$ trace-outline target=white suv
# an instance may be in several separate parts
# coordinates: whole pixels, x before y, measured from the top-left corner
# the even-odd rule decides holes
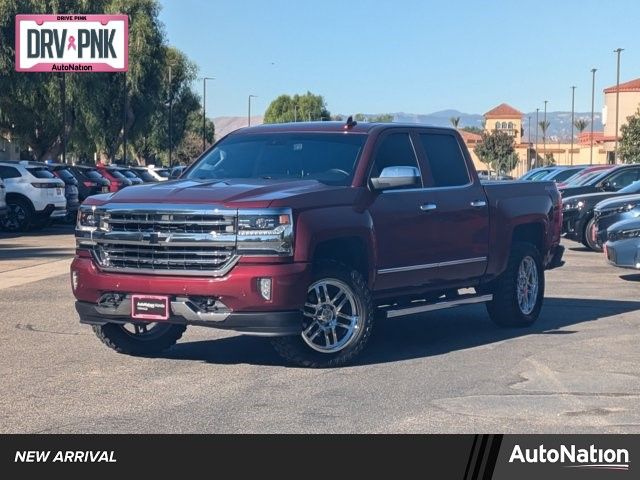
[[[8,208],[8,215],[0,221],[0,225],[7,231],[26,231],[33,227],[41,227],[47,224],[49,219],[64,218],[66,214],[65,184],[41,164],[24,161],[17,162],[11,161],[1,161],[0,166],[0,178],[4,181],[6,192],[6,201]]]

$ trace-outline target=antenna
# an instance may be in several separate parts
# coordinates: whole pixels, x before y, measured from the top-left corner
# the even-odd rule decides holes
[[[350,129],[356,126],[357,125],[357,121],[353,120],[353,116],[349,116],[344,127],[346,129]]]

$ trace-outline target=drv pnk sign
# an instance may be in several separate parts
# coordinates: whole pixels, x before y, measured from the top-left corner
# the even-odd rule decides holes
[[[22,72],[123,72],[128,70],[128,15],[83,15],[61,14],[59,15],[17,15],[15,32],[16,70]]]

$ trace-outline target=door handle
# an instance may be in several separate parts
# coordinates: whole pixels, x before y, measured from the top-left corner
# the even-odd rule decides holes
[[[471,206],[475,208],[479,208],[484,207],[487,205],[486,201],[482,200],[475,200],[470,203]]]
[[[437,209],[437,205],[432,203],[429,203],[425,204],[419,206],[420,210],[424,212],[432,211]]]

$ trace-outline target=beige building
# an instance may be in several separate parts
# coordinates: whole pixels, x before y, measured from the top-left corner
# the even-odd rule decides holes
[[[602,112],[604,131],[602,141],[609,162],[614,163],[615,140],[616,136],[620,137],[620,127],[625,124],[627,118],[636,114],[640,105],[640,78],[619,84],[619,90],[614,86],[604,89],[604,106]],[[619,96],[619,106],[620,110],[618,118],[618,130],[616,133],[616,97]],[[615,94],[619,91],[619,95]]]

